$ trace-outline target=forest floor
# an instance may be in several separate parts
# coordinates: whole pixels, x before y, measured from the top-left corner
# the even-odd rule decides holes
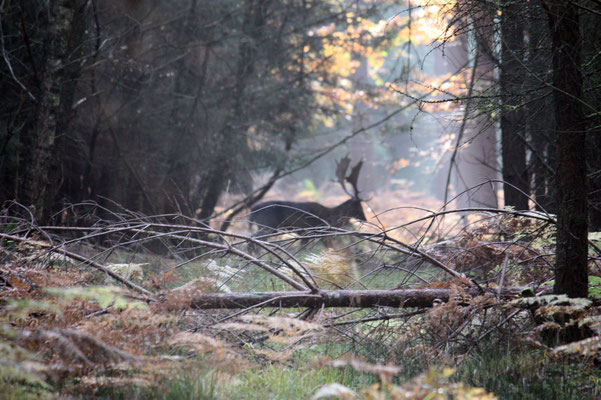
[[[328,245],[318,239],[303,247],[294,237],[280,239],[288,251],[307,268],[323,289],[350,289],[447,288],[453,292],[448,301],[425,308],[324,308],[313,310],[259,306],[241,310],[200,310],[193,302],[201,294],[290,290],[290,286],[267,271],[231,253],[201,251],[178,240],[182,227],[163,227],[162,235],[169,234],[169,252],[157,256],[149,251],[151,239],[143,240],[137,228],[110,223],[85,236],[28,226],[23,220],[3,221],[0,254],[0,399],[52,398],[237,399],[307,399],[312,398],[377,399],[601,399],[599,293],[598,262],[591,254],[591,301],[543,294],[552,279],[553,231],[545,222],[511,215],[480,215],[446,232],[448,236],[419,238],[435,229],[400,229],[389,234],[409,244],[492,291],[479,296],[467,296],[466,280],[454,278],[419,257],[420,253],[406,254],[368,242],[341,237]],[[92,265],[92,260],[152,294],[127,288]],[[514,299],[506,300],[494,295],[495,290],[509,286],[530,288]],[[413,221],[423,214],[396,216],[388,222],[381,213],[378,221],[390,228],[397,221]],[[274,254],[263,254],[261,259],[270,265],[278,265]],[[65,250],[83,256],[78,260],[60,251]],[[108,240],[97,241],[102,232]],[[8,235],[28,240],[10,240]]]

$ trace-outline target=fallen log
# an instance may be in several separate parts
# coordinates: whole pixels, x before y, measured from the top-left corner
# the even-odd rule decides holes
[[[233,309],[255,307],[280,307],[284,308],[295,307],[356,307],[363,308],[380,306],[385,307],[405,308],[420,307],[432,307],[435,302],[448,302],[450,296],[457,294],[457,290],[424,288],[424,289],[388,290],[324,290],[317,293],[311,293],[307,291],[251,292],[253,293],[216,293],[199,295],[192,300],[191,307],[198,309]],[[506,299],[517,296],[525,288],[504,288],[499,294],[497,289],[490,289],[490,293]],[[476,288],[465,290],[465,294],[473,297],[483,294]]]

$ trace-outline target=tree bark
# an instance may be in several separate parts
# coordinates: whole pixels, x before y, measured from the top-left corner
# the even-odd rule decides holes
[[[224,293],[202,294],[194,298],[191,302],[191,307],[198,309],[230,309],[245,308],[257,306],[268,307],[352,307],[366,308],[378,306],[383,307],[409,308],[414,307],[432,307],[435,301],[448,302],[450,297],[457,291],[449,289],[408,289],[404,290],[344,290],[322,291],[316,294],[308,292],[291,291],[275,292],[231,293]],[[501,297],[510,298],[519,294],[524,288],[508,288],[502,290]],[[480,295],[479,289],[468,289],[465,293],[473,297]]]
[[[530,167],[537,210],[557,214],[557,208],[554,203],[555,198],[554,191],[555,185],[554,180],[556,160],[554,121],[554,109],[553,98],[551,91],[551,42],[549,26],[545,20],[539,16],[545,12],[539,3],[533,2],[529,3],[528,36],[529,57],[525,61],[528,73],[526,114],[527,136],[532,142]]]
[[[53,210],[53,203],[59,187],[61,150],[66,137],[68,124],[73,112],[72,107],[75,88],[81,69],[81,63],[72,59],[80,54],[77,50],[81,45],[82,36],[85,30],[84,17],[84,2],[76,0],[51,1],[47,11],[49,28],[45,46],[46,54],[39,93],[35,122],[24,135],[25,156],[23,162],[22,180],[18,200],[29,206],[33,206],[39,220],[44,221],[49,218]]]
[[[524,29],[521,5],[513,0],[507,0],[502,7],[501,26],[501,57],[500,80],[503,105],[501,109],[501,124],[503,171],[505,206],[512,206],[519,210],[525,210],[529,208],[528,202],[529,186],[526,164],[525,128],[520,94],[523,90],[523,75],[522,59],[524,51]]]
[[[556,172],[558,214],[555,292],[573,297],[587,297],[588,289],[587,250],[587,220],[586,161],[584,155],[586,131],[582,101],[582,88],[583,82],[580,59],[581,55],[581,41],[578,9],[573,3],[562,1],[547,2],[547,12],[552,35],[553,67],[553,75],[558,163]]]

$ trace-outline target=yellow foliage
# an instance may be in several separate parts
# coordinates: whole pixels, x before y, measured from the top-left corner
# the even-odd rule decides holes
[[[317,254],[313,254],[306,257],[306,267],[320,284],[324,283],[326,287],[344,287],[358,280],[358,272],[351,254],[345,254],[339,251],[328,248]]]

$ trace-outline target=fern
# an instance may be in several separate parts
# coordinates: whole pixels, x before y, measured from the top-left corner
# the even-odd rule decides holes
[[[116,286],[91,286],[87,287],[55,288],[44,288],[45,292],[57,297],[70,300],[73,299],[92,301],[96,302],[102,309],[111,306],[117,310],[129,308],[139,308],[144,309],[148,306],[143,302],[131,300],[125,297],[126,291]]]
[[[601,299],[601,277],[595,276],[589,276],[588,283],[589,281],[589,286],[588,293],[589,297],[595,299]]]
[[[592,303],[592,301],[584,298],[570,298],[565,295],[545,295],[543,296],[519,298],[510,302],[510,305],[515,307],[524,308],[548,306],[569,306],[578,309],[583,309],[589,307]]]
[[[19,320],[24,321],[31,313],[52,313],[58,316],[62,316],[62,312],[60,308],[50,302],[41,300],[23,299],[18,299],[8,298],[6,301],[5,311],[7,311],[8,316],[11,321]]]
[[[599,357],[601,354],[600,350],[601,348],[601,336],[596,336],[557,347],[553,351],[554,354],[568,354],[579,355],[587,357],[594,356]]]
[[[15,343],[18,333],[10,322],[17,320],[25,321],[31,312],[51,312],[61,316],[60,309],[47,302],[27,299],[9,299],[4,310],[8,312],[0,318],[0,365],[0,392],[9,397],[3,397],[0,393],[0,398],[38,399],[52,397],[51,388],[44,380],[43,374],[47,369],[45,365],[39,361],[34,354]]]

